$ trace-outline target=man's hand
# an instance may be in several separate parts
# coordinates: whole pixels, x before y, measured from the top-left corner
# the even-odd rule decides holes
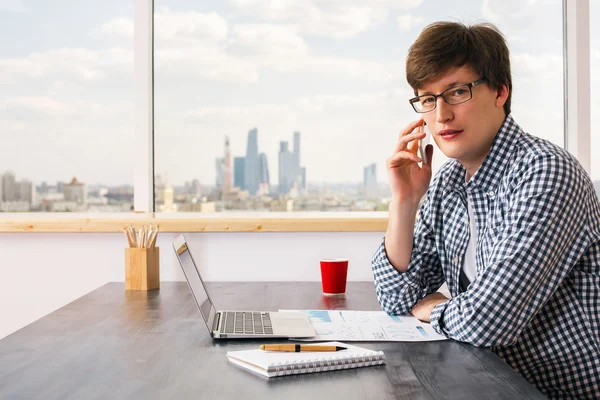
[[[419,302],[417,304],[411,311],[411,314],[423,322],[430,322],[430,315],[432,311],[435,306],[444,302],[449,299],[439,292],[436,292],[428,295]]]
[[[427,146],[426,151],[429,162],[419,165],[418,163],[423,161],[418,155],[419,141],[426,137],[426,133],[421,131],[424,121],[420,119],[412,122],[400,132],[394,152],[391,157],[386,160],[386,166],[392,198],[404,203],[418,204],[419,200],[424,196],[428,188],[432,175],[432,167],[431,160],[433,153],[433,146]]]

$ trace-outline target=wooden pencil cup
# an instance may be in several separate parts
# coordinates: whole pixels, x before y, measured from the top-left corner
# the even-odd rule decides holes
[[[159,247],[141,248],[131,247],[125,249],[125,290],[136,290],[145,291],[159,289],[160,284],[159,275]]]

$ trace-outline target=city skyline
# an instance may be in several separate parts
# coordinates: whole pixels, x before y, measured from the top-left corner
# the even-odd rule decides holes
[[[288,141],[281,140],[277,163],[279,173],[277,181],[271,182],[268,159],[264,152],[259,152],[257,143],[258,135],[258,127],[248,130],[246,153],[243,157],[234,157],[233,173],[234,181],[234,186],[242,190],[247,190],[252,196],[258,193],[269,194],[275,192],[281,194],[288,194],[293,188],[298,193],[306,192],[306,167],[300,166],[300,132],[296,131],[293,135],[293,150],[289,150]],[[231,190],[232,184],[232,174],[226,172],[231,170],[231,157],[229,136],[225,136],[224,157],[219,157],[215,159],[216,173],[216,187],[221,189],[225,193]]]
[[[385,162],[394,147],[399,130],[416,117],[406,100],[413,95],[404,78],[404,56],[423,26],[435,20],[459,20],[471,23],[483,19],[497,24],[507,37],[513,68],[513,116],[525,130],[564,147],[562,5],[558,0],[527,2],[510,1],[508,8],[486,0],[458,1],[451,12],[439,2],[414,0],[395,3],[352,2],[344,6],[310,1],[295,6],[283,4],[277,9],[259,1],[255,7],[237,0],[197,2],[157,0],[155,4],[155,142],[156,170],[167,174],[174,185],[196,178],[206,184],[216,182],[215,159],[221,153],[225,134],[231,140],[231,154],[245,154],[247,129],[261,127],[257,145],[268,162],[271,181],[278,180],[279,138],[303,131],[303,163],[309,170],[308,182],[360,182],[364,166],[375,163],[378,182],[386,181]],[[16,1],[17,7],[0,6],[3,22],[0,33],[15,40],[0,42],[0,127],[0,170],[13,169],[17,174],[38,182],[68,177],[75,171],[86,181],[110,185],[133,184],[135,155],[133,69],[133,3],[108,0],[90,12],[89,6],[58,2]],[[599,126],[600,44],[597,26],[591,25],[592,128]],[[591,178],[600,178],[600,159],[593,157]],[[433,157],[435,171],[445,160],[437,149]],[[592,137],[592,149],[598,148],[598,138]],[[591,3],[591,14],[597,15],[598,9]]]
[[[175,186],[165,183],[159,174],[156,178],[154,188],[156,212],[202,212],[269,211],[273,212],[332,211],[387,211],[391,193],[388,186],[377,183],[374,178],[376,174],[376,163],[363,167],[364,176],[362,184],[335,184],[328,186],[308,185],[304,191],[299,191],[296,185],[287,193],[272,192],[262,184],[255,196],[235,185],[226,190],[222,187],[203,185],[196,179],[185,182],[184,186]],[[36,185],[24,178],[18,181],[12,171],[0,172],[0,212],[124,212],[133,211],[134,187],[128,185],[113,187],[90,185],[80,181],[75,177],[68,183],[58,180],[54,186],[46,182]],[[600,180],[593,181],[596,193],[600,198]]]

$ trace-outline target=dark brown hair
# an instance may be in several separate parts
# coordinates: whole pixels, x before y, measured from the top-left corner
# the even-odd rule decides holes
[[[512,85],[509,52],[504,36],[493,24],[485,23],[468,26],[462,23],[452,22],[436,22],[425,27],[415,42],[410,47],[406,61],[406,77],[409,84],[414,90],[417,96],[417,90],[454,67],[469,66],[482,77],[487,77],[489,86],[496,89],[500,83],[506,85],[509,90],[508,97],[504,105],[505,114],[510,114],[511,106]]]

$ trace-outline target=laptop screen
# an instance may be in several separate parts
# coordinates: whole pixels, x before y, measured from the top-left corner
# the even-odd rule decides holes
[[[179,236],[173,243],[179,261],[187,280],[193,296],[201,312],[203,318],[209,329],[212,330],[213,321],[215,314],[212,303],[209,297],[198,270],[185,240],[184,236]]]

